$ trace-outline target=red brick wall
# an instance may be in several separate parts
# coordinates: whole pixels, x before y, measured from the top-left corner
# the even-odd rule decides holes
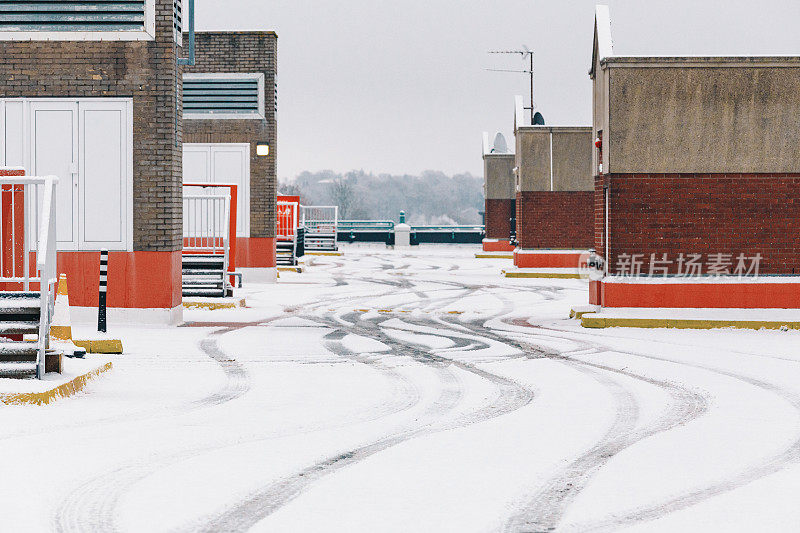
[[[277,224],[276,205],[277,179],[276,175],[277,135],[276,117],[277,35],[273,32],[197,32],[196,37],[196,66],[184,68],[186,73],[264,73],[266,91],[265,119],[247,119],[243,120],[217,119],[202,120],[188,119],[183,122],[184,143],[251,143],[250,173],[250,236],[254,238],[275,238]],[[270,145],[270,155],[256,156],[256,145],[267,140]]]
[[[511,231],[511,220],[515,215],[515,199],[485,199],[485,237],[491,239],[509,239]]]
[[[705,263],[709,254],[733,254],[734,265],[738,254],[753,256],[760,253],[762,257],[759,270],[761,274],[800,274],[800,174],[613,174],[596,179],[595,200],[595,248],[603,254],[602,237],[604,221],[602,183],[610,183],[610,272],[616,272],[619,254],[644,254],[647,264],[651,254],[668,254],[668,259],[676,260],[679,254],[702,254]],[[677,273],[677,264],[672,264],[670,272]]]
[[[594,239],[592,228],[593,199],[594,195],[592,191],[524,191],[517,193],[517,239],[521,248],[554,248],[587,249],[591,247]]]
[[[176,46],[173,34],[173,0],[157,0],[155,4],[156,14],[155,41],[0,41],[0,98],[55,98],[124,97],[133,99],[133,249],[137,251],[174,251],[182,249],[182,178],[181,121],[177,114],[182,105],[180,68],[176,65],[176,56],[183,52]]]

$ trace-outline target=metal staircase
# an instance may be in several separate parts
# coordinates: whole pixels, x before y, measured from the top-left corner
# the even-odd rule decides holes
[[[32,374],[41,380],[46,372],[61,372],[61,353],[50,346],[50,326],[54,312],[57,280],[56,235],[56,192],[57,177],[27,177],[14,173],[23,171],[16,169],[1,169],[8,173],[0,178],[0,204],[3,214],[0,224],[3,246],[0,252],[0,376],[22,377]],[[35,245],[35,263],[31,265],[31,245]],[[27,236],[29,226],[29,222],[35,235]],[[30,217],[32,209],[40,216]]]
[[[289,241],[285,240],[276,240],[276,264],[279,266],[297,266],[299,258],[305,255],[305,232],[303,227],[297,229],[293,240]]]
[[[309,251],[323,251],[334,252],[338,250],[338,206],[300,206],[301,212],[301,227],[305,228],[305,249]]]
[[[235,212],[231,207],[231,195],[226,188],[232,187],[235,195],[235,187],[227,184],[185,184],[185,187],[204,187],[211,190],[201,194],[184,194],[183,200],[184,208],[184,244],[182,258],[182,297],[206,297],[219,298],[233,295],[233,288],[229,281],[231,275],[235,275],[229,271],[231,255],[231,244],[236,240]],[[217,186],[223,188],[214,190]]]
[[[37,291],[2,291],[0,295],[0,361],[3,365],[0,375],[22,377],[36,373],[39,354],[39,340],[23,340],[25,335],[38,335],[41,321],[41,294]],[[60,353],[54,350],[45,348],[45,372],[60,372]]]
[[[227,281],[225,257],[221,255],[182,254],[182,296],[187,297],[219,297],[232,296],[232,289]]]

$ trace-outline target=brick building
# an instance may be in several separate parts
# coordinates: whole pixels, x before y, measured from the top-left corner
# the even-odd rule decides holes
[[[56,12],[43,3],[30,3],[28,11],[0,18],[0,166],[23,166],[30,175],[57,175],[59,270],[68,274],[74,318],[96,318],[99,280],[99,249],[110,249],[108,284],[109,320],[175,322],[181,319],[181,119],[181,80],[177,58],[181,52],[179,5],[170,0],[131,0],[120,13],[115,1],[72,2]],[[14,6],[0,8],[0,15],[10,15]]]
[[[517,97],[515,125],[516,145],[516,235],[518,246],[514,253],[514,265],[520,268],[569,269],[560,274],[577,276],[580,257],[592,247],[593,185],[591,167],[591,127],[531,125],[524,109],[521,97]]]
[[[276,280],[275,248],[276,216],[276,141],[277,137],[276,116],[277,35],[273,32],[198,32],[196,36],[196,64],[184,70],[184,182],[233,182],[239,185],[236,266],[248,280]]]
[[[597,7],[591,76],[594,94],[594,133],[600,142],[593,155],[595,182],[595,248],[605,259],[605,278],[592,284],[591,302],[608,307],[730,308],[797,308],[800,296],[800,220],[800,92],[800,57],[628,57],[614,56],[608,7]]]
[[[485,216],[485,237],[483,241],[483,251],[488,252],[513,252],[514,246],[511,242],[515,229],[515,201],[516,196],[514,166],[515,168],[515,155],[508,147],[504,137],[499,132],[495,138],[494,142],[490,144],[488,133],[483,133],[483,140]]]

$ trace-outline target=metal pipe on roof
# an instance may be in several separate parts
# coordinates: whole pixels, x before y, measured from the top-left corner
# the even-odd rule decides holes
[[[183,58],[178,58],[178,64],[181,65],[195,66],[195,0],[188,0],[189,13],[188,22],[188,42],[186,46],[187,57]]]

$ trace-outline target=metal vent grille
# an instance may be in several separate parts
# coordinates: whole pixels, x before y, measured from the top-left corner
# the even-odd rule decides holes
[[[173,5],[173,22],[174,38],[176,43],[182,45],[183,20],[182,7],[182,0],[174,0]]]
[[[98,0],[94,1],[76,0],[1,0],[0,5],[0,31],[145,31],[145,0]]]
[[[197,114],[260,114],[259,96],[259,83],[257,78],[184,78],[183,92],[184,113]]]

